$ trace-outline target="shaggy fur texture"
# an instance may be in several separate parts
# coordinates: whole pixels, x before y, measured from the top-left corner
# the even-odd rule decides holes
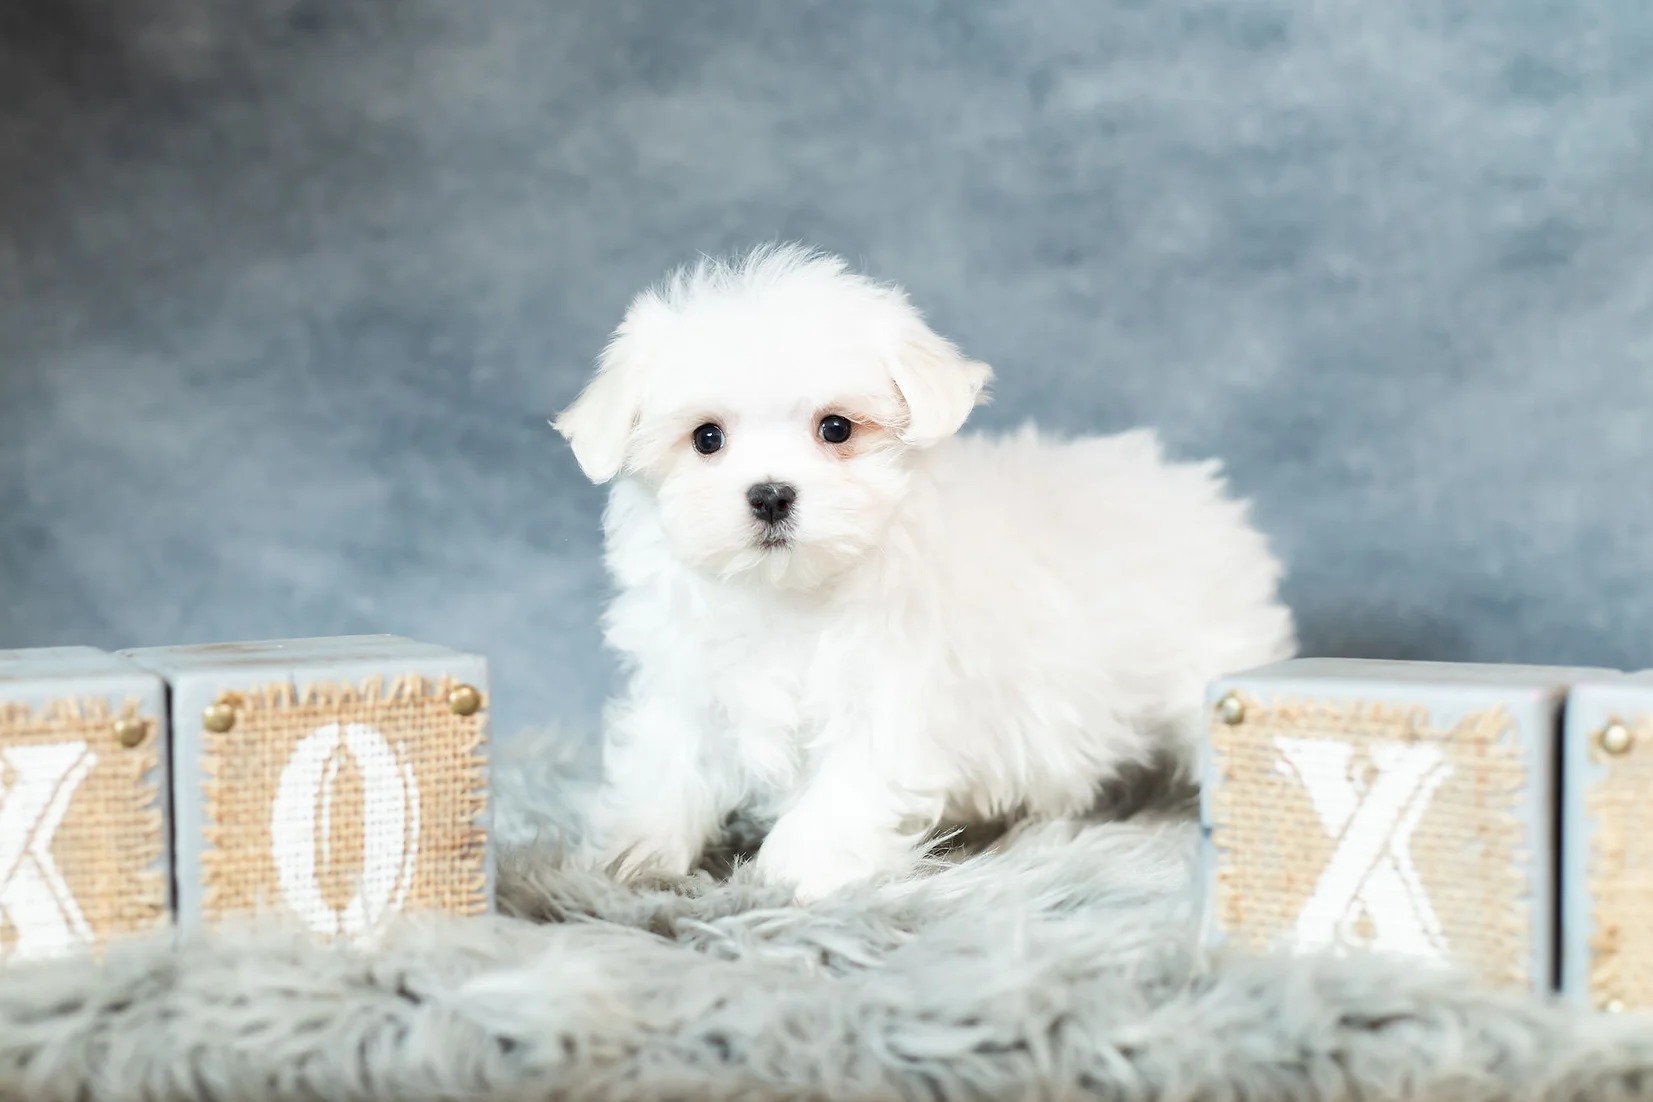
[[[514,846],[503,865],[501,917],[409,924],[371,952],[330,949],[274,930],[252,930],[124,949],[102,967],[80,960],[0,971],[0,1098],[8,1102],[219,1102],[618,1099],[1251,1099],[1271,1102],[1406,1099],[1608,1100],[1653,1097],[1653,1028],[1490,992],[1454,977],[1364,960],[1202,960],[1193,943],[1197,905],[1189,875],[1196,839],[1185,793],[1166,792],[1129,821],[1032,825],[929,875],[862,887],[805,909],[788,903],[779,889],[705,875],[632,886],[558,867],[549,849]],[[510,831],[556,830],[570,805],[553,790],[539,788],[534,803],[510,808]]]
[[[1100,784],[1162,752],[1190,760],[1206,685],[1217,676],[1283,659],[1295,651],[1293,620],[1276,593],[1282,568],[1213,463],[1172,461],[1149,432],[1058,440],[1030,429],[1000,438],[961,432],[993,373],[932,330],[901,289],[851,272],[842,260],[789,245],[687,269],[633,301],[583,392],[554,422],[593,481],[615,483],[604,522],[608,567],[619,591],[605,618],[606,637],[631,675],[605,722],[607,788],[594,810],[593,864],[632,873],[686,873],[729,813],[745,808],[774,825],[755,860],[759,874],[810,899],[902,866],[933,830],[1026,816],[1062,818],[1087,811]]]

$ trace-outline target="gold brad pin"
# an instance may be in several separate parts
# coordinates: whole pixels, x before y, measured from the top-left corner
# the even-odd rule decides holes
[[[134,717],[125,717],[116,721],[113,727],[113,732],[120,745],[129,749],[135,748],[142,744],[147,735],[148,725],[145,720]]]
[[[1625,724],[1616,721],[1607,725],[1600,733],[1599,740],[1602,749],[1609,754],[1618,755],[1625,753],[1631,748],[1634,740],[1633,734]]]
[[[217,733],[229,732],[235,725],[237,718],[235,703],[228,699],[221,699],[203,710],[203,725],[207,730]]]
[[[1246,710],[1244,703],[1236,693],[1229,693],[1220,700],[1217,706],[1217,713],[1222,722],[1228,725],[1238,725],[1244,720]]]
[[[473,686],[466,684],[462,684],[451,690],[447,697],[450,710],[455,714],[461,716],[470,716],[479,711],[482,705],[481,693]]]

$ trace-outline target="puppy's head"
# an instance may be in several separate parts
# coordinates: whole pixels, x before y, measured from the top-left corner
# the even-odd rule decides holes
[[[764,248],[734,262],[701,264],[640,295],[628,309],[583,393],[553,421],[588,477],[601,484],[623,473],[654,488],[664,529],[678,557],[727,577],[749,575],[793,587],[818,583],[844,570],[877,543],[906,491],[912,455],[955,434],[982,396],[992,373],[931,330],[901,290],[851,273],[841,260],[790,247]]]

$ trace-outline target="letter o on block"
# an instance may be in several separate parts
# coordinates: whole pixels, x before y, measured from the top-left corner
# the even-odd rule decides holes
[[[481,657],[397,637],[367,636],[167,648],[127,653],[167,677],[175,734],[173,805],[178,919],[184,927],[261,917],[290,921],[324,939],[375,940],[401,915],[418,912],[478,915],[492,906],[493,872],[488,833],[486,664]]]
[[[273,854],[284,903],[314,931],[327,935],[362,935],[401,909],[417,868],[419,835],[419,785],[410,765],[396,754],[382,734],[368,725],[328,723],[300,740],[280,775],[269,823]],[[316,869],[324,846],[337,846],[339,832],[360,846],[360,874],[357,888],[341,909],[327,903]],[[340,821],[334,814],[341,747],[359,770],[364,791],[359,824]]]

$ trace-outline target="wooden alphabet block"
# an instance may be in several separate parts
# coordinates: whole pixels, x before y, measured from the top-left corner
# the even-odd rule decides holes
[[[1213,686],[1201,811],[1206,835],[1207,932],[1212,942],[1339,953],[1357,947],[1424,961],[1450,961],[1502,986],[1548,992],[1555,981],[1555,817],[1558,810],[1559,734],[1567,691],[1573,683],[1605,672],[1533,667],[1303,659],[1224,679]]]
[[[0,964],[103,949],[116,938],[155,931],[170,922],[170,876],[167,811],[167,730],[164,687],[160,679],[127,661],[90,647],[0,651]]]
[[[164,677],[169,686],[173,749],[174,860],[178,922],[185,928],[236,916],[286,915],[326,938],[370,939],[397,915],[424,910],[476,915],[492,906],[493,873],[488,836],[487,678],[484,658],[394,636],[357,636],[131,650],[122,654]]]
[[[1571,695],[1565,728],[1564,785],[1562,804],[1562,992],[1577,1001],[1612,1011],[1653,1009],[1653,671],[1633,675],[1609,676],[1580,684]]]

